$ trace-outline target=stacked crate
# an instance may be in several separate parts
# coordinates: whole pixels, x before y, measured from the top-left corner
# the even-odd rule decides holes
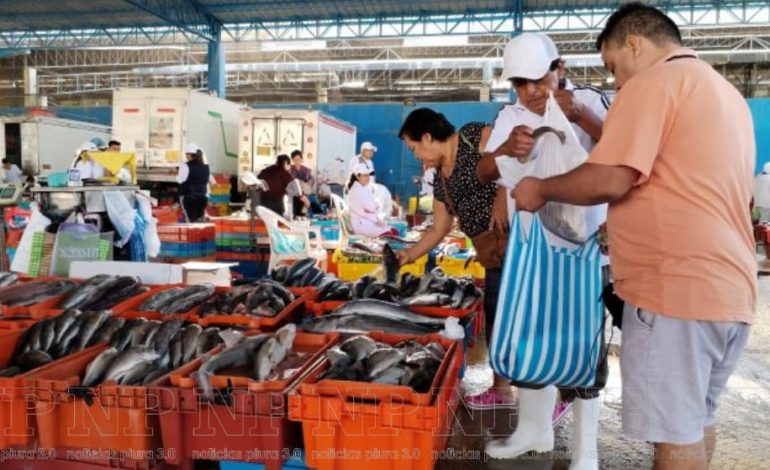
[[[210,216],[220,217],[229,215],[229,208],[231,187],[228,175],[216,175],[215,177],[216,183],[211,186],[207,211]]]
[[[216,257],[218,261],[238,263],[237,267],[231,268],[246,277],[260,277],[267,274],[270,256],[269,239],[266,227],[261,220],[256,220],[254,229],[255,243],[252,239],[250,232],[250,223],[248,220],[225,217],[213,219],[216,227]]]
[[[206,223],[198,223],[196,224],[158,224],[158,232],[161,243],[161,249],[157,261],[179,264],[191,261],[216,261],[216,246],[215,241],[216,233],[214,224]]]

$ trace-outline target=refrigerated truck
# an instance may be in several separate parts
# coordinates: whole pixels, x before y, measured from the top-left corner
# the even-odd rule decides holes
[[[135,89],[116,89],[113,93],[113,136],[122,143],[122,151],[136,153],[139,181],[173,182],[179,163],[185,161],[184,151],[188,144],[195,143],[201,147],[212,173],[233,175],[237,173],[238,123],[242,105],[204,93],[185,88],[139,88]]]
[[[323,112],[310,110],[272,109],[258,109],[245,109],[241,110],[238,168],[239,176],[244,172],[253,172],[257,174],[265,167],[274,164],[278,155],[283,154],[290,155],[293,150],[302,150],[304,158],[304,165],[310,168],[317,181],[326,181],[334,173],[346,174],[347,168],[345,164],[356,152],[356,127],[329,114]]]
[[[18,115],[14,116],[0,117],[3,138],[0,138],[0,159],[8,159],[19,166],[28,176],[47,177],[50,173],[66,171],[72,164],[81,145],[95,138],[99,138],[105,143],[110,140],[110,127],[91,123],[45,116]]]

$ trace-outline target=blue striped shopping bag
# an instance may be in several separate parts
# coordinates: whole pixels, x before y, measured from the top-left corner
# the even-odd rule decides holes
[[[502,274],[500,293],[490,347],[490,360],[492,367],[498,374],[516,382],[537,385],[555,385],[563,387],[590,387],[595,385],[603,331],[603,311],[600,249],[594,236],[576,250],[549,245],[539,218],[535,213],[528,238],[525,236],[519,211],[514,216]]]

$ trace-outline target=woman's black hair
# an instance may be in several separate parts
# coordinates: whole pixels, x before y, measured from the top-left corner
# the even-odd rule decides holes
[[[357,181],[357,176],[354,172],[354,174],[351,174],[349,181],[347,185],[348,192]]]
[[[413,141],[417,141],[421,140],[423,135],[428,134],[435,140],[442,142],[447,141],[455,132],[455,127],[448,121],[444,115],[428,108],[420,108],[411,112],[405,120],[399,132],[399,138],[403,140],[406,137]]]
[[[283,166],[291,163],[291,160],[289,156],[285,154],[282,154],[277,156],[276,163],[278,166]]]
[[[188,154],[192,156],[192,160],[198,161],[202,161],[203,159],[203,151],[199,149],[194,153],[192,153]]]

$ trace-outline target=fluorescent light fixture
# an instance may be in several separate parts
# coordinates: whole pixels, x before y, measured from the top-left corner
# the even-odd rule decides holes
[[[327,45],[326,41],[322,40],[301,40],[297,41],[267,41],[260,43],[261,50],[266,51],[274,51],[278,52],[283,51],[312,50],[316,50],[325,49]]]
[[[498,79],[494,79],[492,82],[491,87],[494,90],[499,90],[501,91],[510,90],[511,86],[510,82],[507,80]]]
[[[613,84],[615,81],[615,77],[613,76],[608,76],[605,80],[606,84]]]
[[[366,82],[362,80],[357,80],[359,81],[347,81],[340,85],[341,88],[365,88],[366,86]]]
[[[447,35],[445,36],[434,36],[429,38],[427,41],[425,37],[407,37],[403,39],[403,47],[436,47],[459,46],[463,46],[468,45],[468,36],[462,35]]]

